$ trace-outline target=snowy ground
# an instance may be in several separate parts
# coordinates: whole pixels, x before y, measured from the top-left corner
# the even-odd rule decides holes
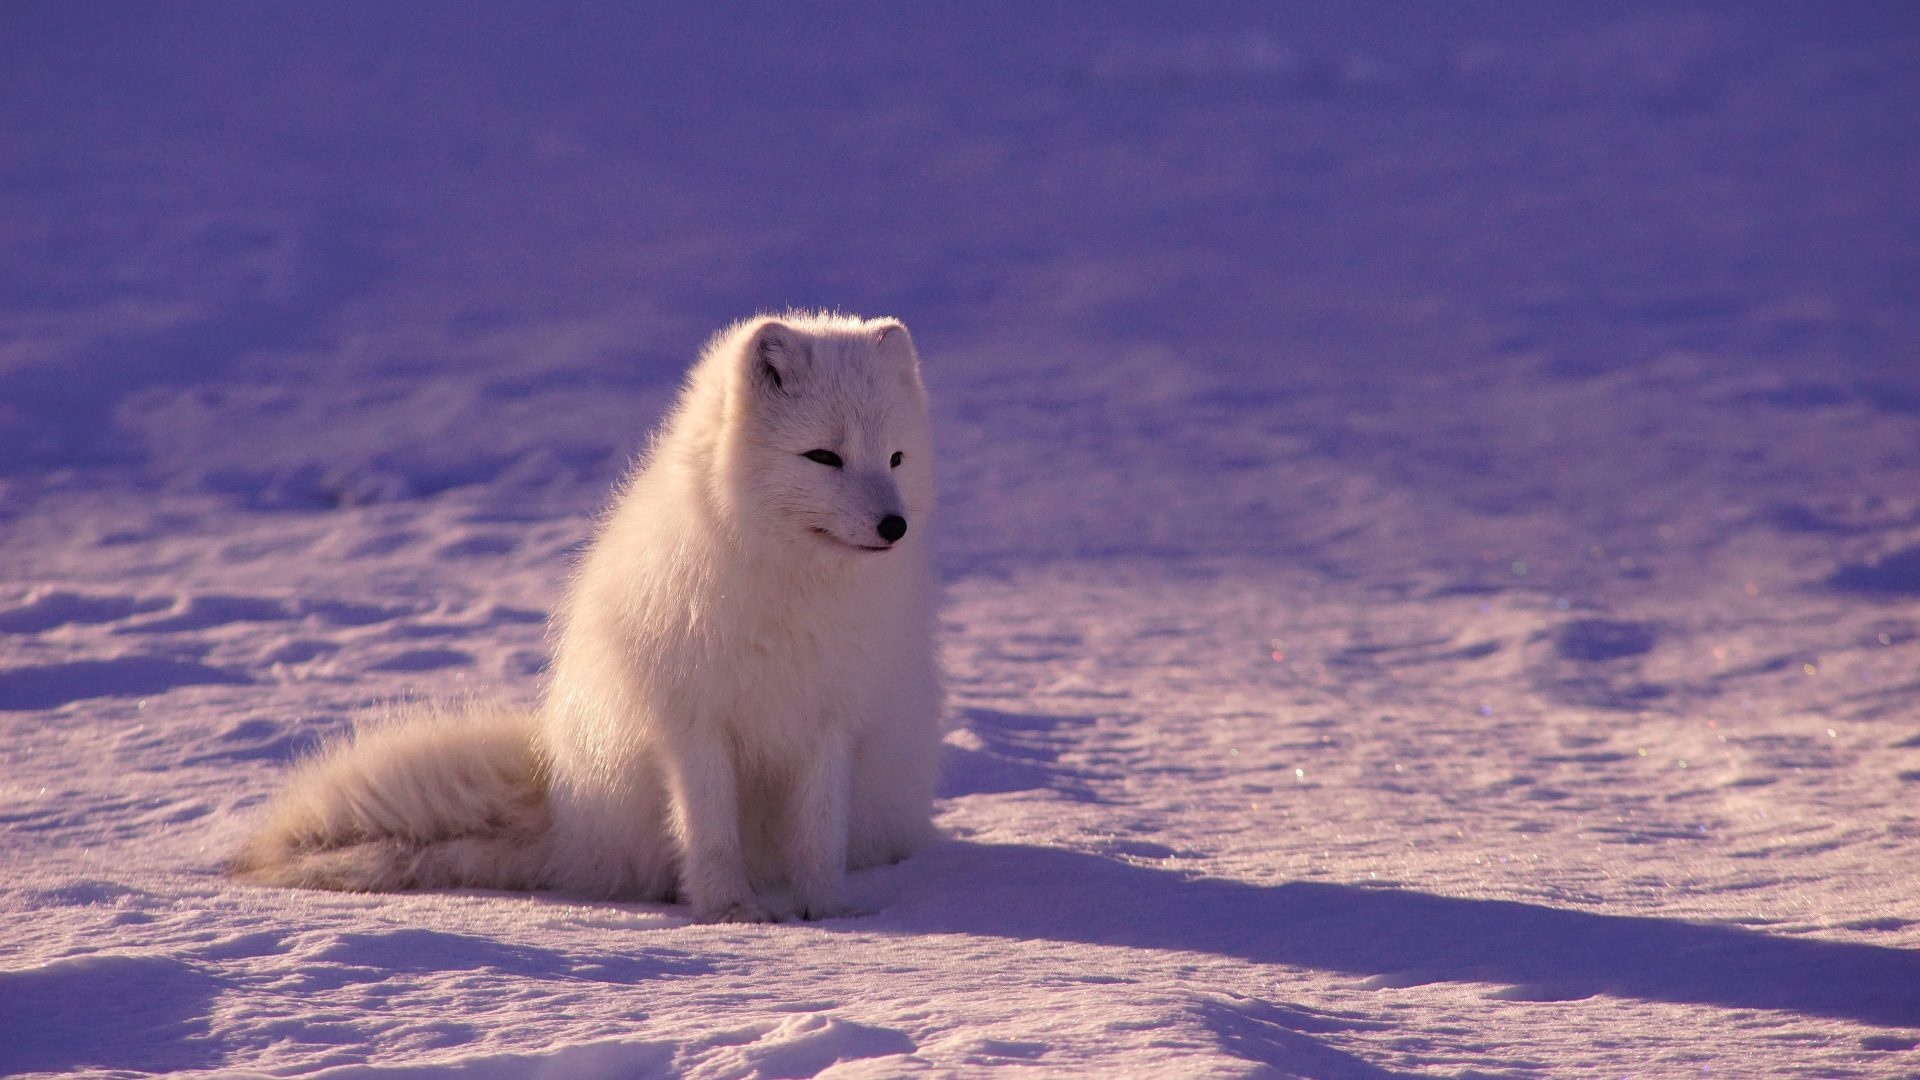
[[[885,1076],[1026,1068],[1053,1075],[1913,1075],[1920,1072],[1920,21],[1912,5],[1344,5],[843,7],[799,16],[779,7],[12,4],[0,14],[0,1073],[514,1076]],[[941,439],[951,741],[938,848],[853,883],[872,916],[811,926],[699,927],[674,908],[494,894],[343,896],[233,886],[217,872],[290,759],[400,697],[532,696],[544,661],[544,619],[590,519],[705,334],[737,315],[793,303],[906,317],[926,355]]]

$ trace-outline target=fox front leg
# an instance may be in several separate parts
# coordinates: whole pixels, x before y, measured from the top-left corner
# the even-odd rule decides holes
[[[785,859],[798,916],[806,920],[819,920],[857,913],[845,901],[844,884],[847,865],[852,772],[852,755],[849,739],[824,739],[814,755],[795,769],[786,803],[783,833]]]
[[[684,738],[665,755],[673,828],[681,851],[679,896],[691,905],[696,920],[703,922],[734,923],[771,922],[774,917],[754,894],[747,877],[741,837],[737,773],[723,741],[693,733]]]

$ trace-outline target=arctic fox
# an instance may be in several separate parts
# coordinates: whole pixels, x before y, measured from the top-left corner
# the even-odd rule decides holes
[[[844,871],[903,858],[930,836],[943,698],[933,648],[935,593],[924,534],[934,499],[927,403],[910,334],[899,321],[792,312],[742,321],[714,336],[689,374],[677,405],[603,520],[555,619],[556,655],[543,702],[533,713],[472,707],[423,712],[371,729],[302,766],[231,868],[241,877],[270,884],[351,890],[448,887],[547,888],[605,898],[687,901],[701,921],[750,922],[845,915]]]

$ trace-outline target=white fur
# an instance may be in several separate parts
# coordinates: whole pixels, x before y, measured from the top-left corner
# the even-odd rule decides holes
[[[559,612],[553,678],[537,718],[477,710],[422,718],[368,733],[304,768],[234,868],[257,881],[364,890],[441,886],[544,887],[608,898],[686,899],[702,920],[761,921],[790,912],[810,919],[845,913],[844,870],[902,858],[929,836],[942,700],[933,652],[934,592],[924,538],[934,498],[927,407],[911,339],[899,322],[791,312],[738,323],[715,336],[690,374],[678,405],[599,529]],[[890,546],[876,528],[886,516],[904,517],[908,531]],[[802,455],[828,449],[844,462],[837,468]]]

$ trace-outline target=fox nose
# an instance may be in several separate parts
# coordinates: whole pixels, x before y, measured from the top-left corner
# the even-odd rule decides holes
[[[907,523],[903,517],[890,514],[881,519],[877,526],[877,533],[890,544],[899,540],[907,532]]]

